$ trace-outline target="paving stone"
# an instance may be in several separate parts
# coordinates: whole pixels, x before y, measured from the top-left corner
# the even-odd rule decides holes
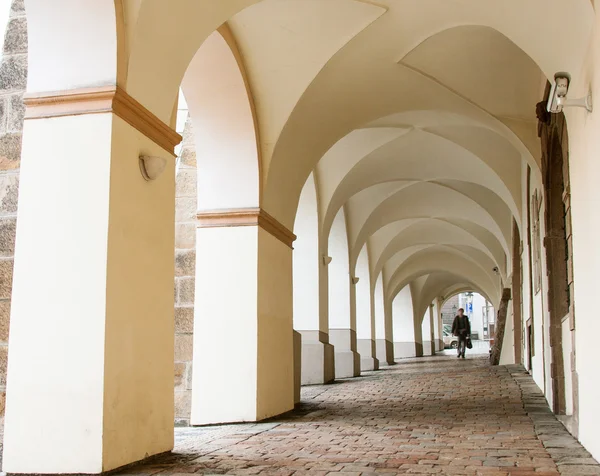
[[[531,378],[519,367],[490,367],[485,358],[473,358],[458,362],[451,358],[437,356],[417,359],[405,359],[398,365],[332,385],[302,388],[302,402],[294,412],[266,423],[176,429],[174,454],[126,472],[168,475],[179,473],[250,475],[391,475],[400,474],[508,476],[600,475],[600,467],[540,402],[539,389],[531,384]],[[176,392],[179,413],[189,412],[186,392]],[[189,355],[191,342],[176,342],[176,353]],[[545,416],[540,420],[531,417],[539,413]]]

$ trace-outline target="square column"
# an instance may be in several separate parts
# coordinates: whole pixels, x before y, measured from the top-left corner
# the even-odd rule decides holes
[[[330,338],[335,350],[335,378],[348,378],[360,376],[361,366],[361,358],[359,354],[356,350],[356,332],[351,329],[330,329]]]
[[[360,363],[361,367],[361,371],[368,371],[379,370],[379,361],[376,355],[376,344],[374,339],[357,339],[357,348],[358,352],[361,357]]]
[[[296,404],[300,403],[301,399],[301,374],[302,352],[302,337],[300,333],[296,331],[293,332],[294,352],[294,403]]]
[[[294,408],[294,353],[292,319],[292,248],[293,235],[259,208],[200,214],[197,235],[197,262],[191,424],[196,425],[230,422],[257,421],[284,413]]]
[[[414,336],[415,356],[418,357],[424,356],[424,344],[423,340],[422,319],[414,314],[413,318]]]
[[[329,338],[328,334],[320,331],[308,330],[299,330],[302,337],[301,376],[301,385],[314,385],[330,383],[335,379],[335,357],[334,346],[329,343]]]
[[[174,164],[172,146],[180,137],[171,130],[171,152],[147,136],[170,130],[145,109],[145,130],[138,122],[143,107],[114,87],[89,92],[97,101],[85,106],[86,111],[102,108],[94,114],[71,115],[66,109],[77,106],[77,98],[62,104],[56,97],[41,97],[38,105],[29,105],[24,131],[10,335],[3,468],[6,473],[100,473],[173,449],[173,332]],[[139,154],[161,157],[167,162],[163,174],[155,180],[146,182],[140,171]],[[127,110],[127,123],[111,107],[119,95],[119,104]],[[63,107],[55,118],[54,104]]]
[[[391,303],[385,298],[383,279],[383,274],[380,274],[376,281],[372,299],[373,299],[373,309],[375,324],[376,348],[376,356],[379,361],[380,365],[395,365],[393,338],[393,327]]]

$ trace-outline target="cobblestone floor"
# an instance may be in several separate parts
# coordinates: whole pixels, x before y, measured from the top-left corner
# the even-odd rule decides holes
[[[290,415],[265,423],[177,429],[175,453],[126,470],[123,474],[152,475],[177,475],[183,473],[249,475],[346,475],[403,474],[500,475],[600,475],[600,467],[554,417],[529,376],[520,367],[490,367],[485,358],[475,357],[462,361],[448,355],[406,360],[395,366],[330,385],[303,388],[303,405]]]

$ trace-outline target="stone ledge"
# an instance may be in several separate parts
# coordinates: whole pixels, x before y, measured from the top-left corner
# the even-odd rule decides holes
[[[521,390],[523,405],[527,414],[532,421],[537,438],[540,440],[559,470],[560,474],[577,475],[600,475],[600,469],[597,462],[590,454],[565,427],[551,410],[542,391],[537,386],[528,372],[520,365],[513,365],[505,367]]]

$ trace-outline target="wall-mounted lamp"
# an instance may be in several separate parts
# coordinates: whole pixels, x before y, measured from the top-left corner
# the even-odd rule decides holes
[[[143,155],[139,157],[139,164],[141,173],[145,180],[149,181],[157,179],[161,175],[165,169],[167,161],[164,158],[155,156],[145,156]]]
[[[351,281],[353,285],[355,285],[359,282],[360,278],[358,277],[351,277]]]
[[[322,257],[323,265],[325,265],[326,266],[330,264],[332,260],[332,257],[328,256],[324,256]]]
[[[547,105],[547,111],[551,113],[561,113],[564,107],[579,107],[584,108],[589,112],[593,112],[592,96],[590,91],[585,97],[576,99],[567,99],[567,95],[571,79],[570,75],[565,72],[559,72],[555,74],[554,83],[551,90]]]

